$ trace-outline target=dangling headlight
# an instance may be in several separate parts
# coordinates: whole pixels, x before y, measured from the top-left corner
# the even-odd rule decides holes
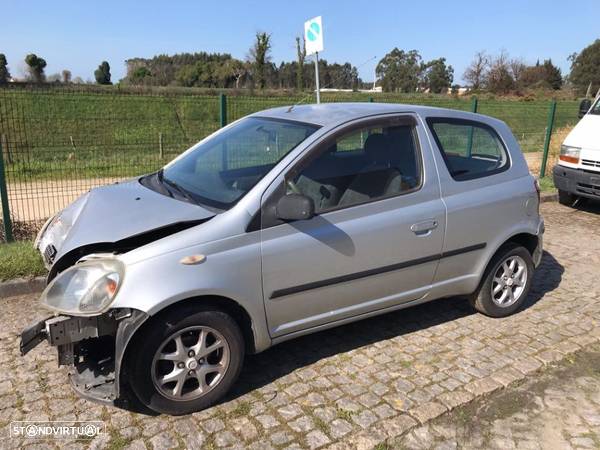
[[[78,264],[61,273],[50,283],[42,294],[40,301],[43,306],[59,313],[77,316],[96,315],[106,311],[114,299],[122,282],[124,274],[124,266],[118,259],[97,259]]]

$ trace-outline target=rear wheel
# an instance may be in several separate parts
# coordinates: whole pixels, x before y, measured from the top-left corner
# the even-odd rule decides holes
[[[528,250],[516,244],[509,244],[502,247],[496,254],[490,263],[478,290],[471,299],[472,304],[479,312],[492,317],[505,317],[517,311],[524,303],[530,288],[534,270],[532,258]]]
[[[130,376],[129,382],[135,394],[145,406],[160,413],[175,415],[186,414],[204,409],[212,405],[225,395],[239,375],[244,357],[244,344],[242,334],[236,322],[226,313],[220,311],[183,308],[169,313],[156,319],[136,341],[130,353]]]
[[[560,204],[571,207],[576,202],[579,197],[566,191],[560,190],[559,188],[558,193],[558,200]]]

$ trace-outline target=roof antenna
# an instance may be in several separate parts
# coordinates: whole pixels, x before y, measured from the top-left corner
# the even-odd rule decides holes
[[[312,93],[306,96],[296,103],[290,106],[286,112],[287,113],[288,113],[292,112],[295,107],[303,103],[312,96]],[[361,63],[360,65],[356,66],[356,70],[368,63],[377,58],[374,56]],[[343,76],[341,74],[334,80],[333,80],[327,85],[321,88],[321,89],[330,88],[333,83]]]

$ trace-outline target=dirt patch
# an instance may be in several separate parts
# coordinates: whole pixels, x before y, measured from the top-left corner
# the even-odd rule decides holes
[[[596,406],[591,410],[587,401],[588,395],[597,398],[600,384],[600,344],[596,343],[586,350],[568,356],[531,377],[506,389],[458,408],[432,422],[430,428],[435,429],[456,429],[457,441],[461,443],[479,443],[486,448],[495,447],[504,439],[510,439],[525,434],[529,431],[543,449],[569,448],[569,441],[594,443],[595,448],[600,448],[600,437],[592,425],[589,430],[581,430],[582,426],[600,419],[600,407]],[[582,407],[582,411],[577,411],[560,403],[562,398],[569,399]],[[574,438],[570,428],[576,429],[579,434]],[[561,409],[553,411],[553,407]],[[578,415],[584,417],[580,421]]]

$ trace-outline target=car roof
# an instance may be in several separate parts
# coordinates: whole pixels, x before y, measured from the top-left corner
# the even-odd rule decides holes
[[[483,116],[475,114],[451,109],[405,104],[385,103],[356,102],[352,103],[334,103],[308,104],[280,107],[264,110],[251,115],[255,117],[265,117],[303,122],[323,126],[334,126],[348,121],[379,114],[393,113],[412,112],[422,116],[434,116],[464,118],[474,119]]]

